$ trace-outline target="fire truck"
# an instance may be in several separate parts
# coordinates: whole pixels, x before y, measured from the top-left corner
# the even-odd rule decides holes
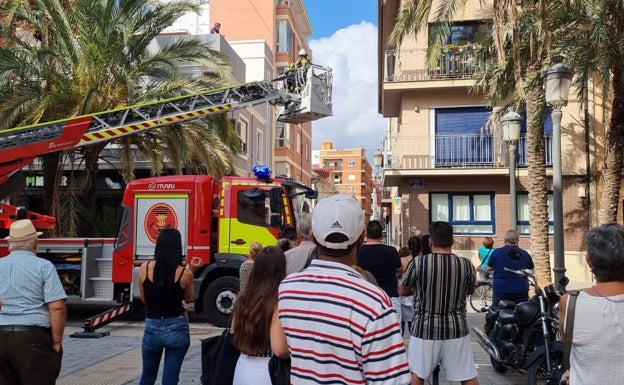
[[[195,312],[204,314],[211,323],[222,327],[228,322],[239,287],[238,268],[246,258],[251,242],[257,241],[265,245],[275,245],[282,228],[295,225],[297,208],[294,202],[301,197],[315,200],[317,193],[309,187],[284,178],[273,178],[268,166],[255,166],[253,177],[228,176],[218,180],[208,175],[175,175],[138,179],[127,183],[122,200],[122,216],[117,238],[40,238],[37,255],[51,261],[55,266],[68,295],[78,300],[93,303],[115,301],[115,307],[85,320],[84,331],[73,337],[98,337],[109,334],[95,330],[134,309],[138,299],[138,272],[141,264],[153,258],[156,238],[160,229],[172,226],[182,233],[185,262],[199,256],[206,264],[195,276]],[[277,106],[277,120],[288,123],[302,123],[332,115],[332,69],[313,65],[297,78],[303,83],[300,93],[287,92],[280,80],[257,82],[130,107],[29,126],[0,131],[0,183],[6,182],[11,175],[43,154],[114,140],[125,135],[268,102]],[[24,214],[39,230],[54,229],[55,218],[28,211]],[[18,216],[18,208],[3,203],[0,207],[0,229],[7,229]],[[0,255],[7,255],[6,244],[0,243]]]

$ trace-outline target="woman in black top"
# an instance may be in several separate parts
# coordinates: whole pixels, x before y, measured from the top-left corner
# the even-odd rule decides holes
[[[140,270],[140,282],[139,286],[141,299],[146,305],[146,313],[145,328],[142,343],[142,355],[143,369],[139,385],[151,385],[155,383],[163,350],[165,354],[162,382],[163,385],[173,385],[178,384],[179,372],[185,355],[190,345],[190,337],[188,320],[185,312],[184,303],[190,303],[194,300],[193,277],[193,271],[201,267],[203,263],[201,259],[196,257],[191,262],[191,271],[181,266],[183,256],[182,251],[181,233],[176,229],[168,228],[162,230],[158,236],[155,248],[155,260],[144,263]]]

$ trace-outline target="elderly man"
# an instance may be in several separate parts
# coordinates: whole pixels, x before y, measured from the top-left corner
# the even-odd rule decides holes
[[[66,321],[66,295],[54,266],[49,261],[36,256],[39,233],[29,219],[14,221],[7,238],[10,255],[0,259],[0,297],[3,301],[3,306],[0,312],[0,384],[40,385],[55,384],[61,368],[63,334]]]
[[[297,233],[302,242],[299,245],[285,252],[286,260],[286,271],[287,275],[301,271],[316,255],[316,246],[311,237],[311,221],[312,217],[310,213],[304,213],[299,219],[297,223]]]

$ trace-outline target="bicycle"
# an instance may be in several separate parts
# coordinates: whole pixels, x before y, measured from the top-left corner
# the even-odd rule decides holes
[[[474,311],[479,312],[487,312],[491,306],[492,300],[492,283],[491,279],[486,281],[476,281],[475,286],[475,292],[471,295],[469,299],[470,305]]]

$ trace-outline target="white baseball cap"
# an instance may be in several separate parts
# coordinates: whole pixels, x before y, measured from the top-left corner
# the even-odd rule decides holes
[[[312,232],[317,242],[321,245],[330,249],[340,249],[345,250],[357,241],[362,234],[364,229],[364,214],[362,208],[355,199],[341,194],[337,194],[319,201],[314,208],[312,215]],[[339,243],[327,241],[328,236],[334,234],[343,234],[348,240]]]

